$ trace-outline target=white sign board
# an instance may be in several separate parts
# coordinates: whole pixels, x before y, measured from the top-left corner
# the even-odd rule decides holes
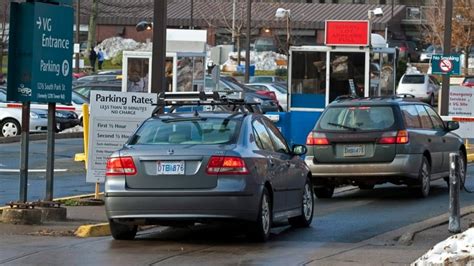
[[[452,116],[470,117],[474,117],[474,90],[473,88],[458,86],[450,86],[449,93],[449,115]]]
[[[88,162],[86,182],[105,182],[105,172],[106,160],[112,153],[121,148],[131,135],[141,123],[141,122],[150,117],[157,101],[157,94],[144,93],[111,92],[105,91],[92,91],[90,98],[89,142],[88,147]]]

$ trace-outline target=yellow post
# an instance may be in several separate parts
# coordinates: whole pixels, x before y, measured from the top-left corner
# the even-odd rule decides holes
[[[89,105],[87,104],[83,104],[82,108],[83,114],[83,131],[84,151],[84,155],[85,167],[87,171],[88,155],[88,143],[89,123]]]
[[[89,105],[87,104],[83,104],[82,108],[83,112],[83,121],[84,151],[84,158],[86,171],[87,171],[88,157],[88,146],[89,138],[88,140],[89,134]],[[99,200],[100,184],[96,182],[95,187],[95,194],[94,198]]]

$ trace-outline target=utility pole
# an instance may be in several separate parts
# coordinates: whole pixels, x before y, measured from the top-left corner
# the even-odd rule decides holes
[[[250,49],[251,29],[251,1],[253,0],[247,0],[247,24],[246,33],[247,31],[246,48],[245,67],[245,83],[248,83],[249,81],[250,60]]]
[[[449,56],[451,49],[451,40],[452,24],[453,0],[445,0],[445,23],[444,39],[443,52],[444,56]],[[449,112],[449,95],[450,75],[445,73],[442,77],[441,103],[440,110],[440,114],[443,116],[447,116]]]
[[[79,45],[79,51],[75,56],[75,61],[76,69],[75,67],[77,74],[80,70],[79,65],[80,61],[80,0],[76,0],[76,43],[78,43]]]
[[[166,38],[167,16],[167,0],[154,0],[153,35],[152,62],[151,92],[158,93],[167,91],[166,84],[165,66],[166,64]]]
[[[194,29],[193,23],[193,19],[194,5],[194,0],[190,0],[190,29]]]

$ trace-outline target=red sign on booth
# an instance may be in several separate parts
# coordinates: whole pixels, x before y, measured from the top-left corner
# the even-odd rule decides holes
[[[369,42],[369,22],[364,20],[352,21],[354,20],[327,20],[326,23],[325,44],[328,46],[368,46]]]

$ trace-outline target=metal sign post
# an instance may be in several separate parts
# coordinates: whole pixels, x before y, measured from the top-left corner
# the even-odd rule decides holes
[[[55,140],[55,136],[56,122],[55,115],[56,103],[48,103],[48,122],[47,145],[47,156],[46,179],[46,192],[45,201],[53,201],[54,176],[54,158]]]
[[[450,184],[449,191],[450,191],[449,198],[449,224],[448,228],[449,232],[454,233],[461,233],[460,218],[460,211],[459,194],[460,190],[459,165],[459,154],[455,153],[450,153],[449,156],[450,160],[449,183]]]
[[[29,135],[30,113],[30,102],[25,102],[22,106],[22,116],[21,137],[21,141],[20,164],[20,176],[19,199],[20,202],[26,202],[27,200],[28,171],[28,164],[29,142]]]

